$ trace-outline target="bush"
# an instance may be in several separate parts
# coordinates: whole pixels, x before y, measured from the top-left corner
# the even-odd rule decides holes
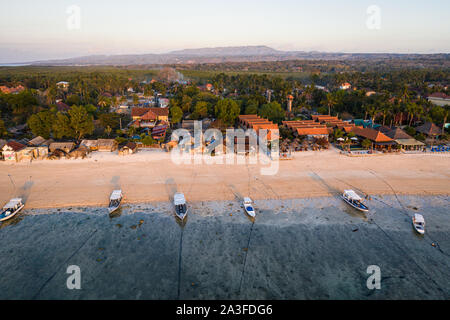
[[[413,136],[416,134],[416,130],[413,128],[408,126],[404,128],[404,130],[408,135]]]
[[[424,134],[420,133],[414,136],[416,140],[423,142],[427,139],[426,138]]]
[[[156,139],[155,141],[151,136],[147,136],[142,139],[142,143],[146,146],[148,146],[152,145],[156,143]]]
[[[372,144],[372,142],[368,139],[364,139],[366,140],[363,140],[361,144],[363,148],[367,149],[371,148]]]

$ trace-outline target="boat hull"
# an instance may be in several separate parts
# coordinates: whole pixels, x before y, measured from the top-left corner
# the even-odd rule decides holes
[[[21,206],[15,211],[11,214],[5,217],[1,218],[0,217],[0,222],[8,220],[12,218],[23,209],[24,205]]]
[[[187,215],[187,211],[183,213],[181,213],[175,212],[177,218],[181,220],[184,220],[185,219]]]
[[[120,208],[122,199],[121,198],[117,206],[109,206],[108,209],[109,214],[110,214],[114,212]]]
[[[255,212],[253,208],[253,207],[244,207],[245,211],[247,215],[253,218],[255,217]],[[250,208],[253,210],[249,210],[249,208]]]
[[[365,213],[369,211],[370,210],[366,207],[365,206],[363,207],[358,206],[353,203],[344,197],[342,196],[340,197],[348,204],[355,209]]]
[[[112,214],[113,213],[120,208],[120,205],[116,207],[109,207],[108,210],[109,214]]]
[[[425,231],[423,228],[418,228],[413,220],[412,224],[414,229],[418,234],[423,235],[424,235]]]

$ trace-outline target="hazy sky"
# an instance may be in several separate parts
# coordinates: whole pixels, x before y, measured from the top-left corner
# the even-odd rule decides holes
[[[42,59],[70,57],[95,54],[160,53],[178,49],[204,47],[252,45],[267,45],[279,50],[307,50],[353,52],[382,52],[421,53],[450,52],[450,0],[397,0],[381,1],[317,0],[313,1],[293,0],[229,0],[223,1],[207,0],[129,0],[125,1],[99,0],[20,0],[12,1],[0,0],[0,63],[29,61]],[[76,14],[67,14],[67,9],[74,5],[80,8],[80,29],[68,28],[76,25]],[[375,13],[368,14],[367,9],[374,4],[381,10],[378,21]],[[379,29],[374,28],[379,21]]]

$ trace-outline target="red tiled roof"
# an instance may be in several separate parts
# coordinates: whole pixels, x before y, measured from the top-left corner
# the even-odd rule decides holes
[[[26,146],[18,142],[14,141],[11,141],[6,144],[6,145],[13,149],[13,151],[15,151],[16,152],[21,150],[25,148]]]
[[[446,99],[450,99],[450,96],[448,96],[444,93],[440,92],[435,92],[428,96],[428,98],[437,98]]]
[[[366,138],[373,141],[374,142],[389,142],[393,141],[393,140],[384,134],[376,130],[369,128],[356,127],[352,130],[354,131],[356,135]]]
[[[142,117],[147,113],[150,111],[157,116],[167,116],[169,115],[169,111],[168,108],[155,108],[149,107],[151,108],[145,107],[134,107],[133,109],[132,107],[131,113],[132,117]]]
[[[312,128],[308,128],[304,127],[306,128],[297,128],[297,134],[300,135],[328,135],[329,133],[326,127]]]

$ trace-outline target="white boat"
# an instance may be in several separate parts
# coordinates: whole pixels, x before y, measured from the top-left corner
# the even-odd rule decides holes
[[[175,214],[176,212],[177,217],[181,219],[183,221],[186,216],[188,211],[185,198],[183,193],[175,193],[174,198]]]
[[[252,200],[248,197],[245,197],[243,202],[244,208],[246,212],[250,217],[254,218],[255,216],[255,212],[254,208],[252,204]]]
[[[122,191],[120,190],[114,190],[111,194],[108,209],[109,213],[112,213],[117,210],[120,206],[121,202],[123,198]]]
[[[10,219],[16,215],[24,206],[24,205],[21,198],[16,198],[12,199],[3,207],[2,212],[0,215],[0,221],[4,221]]]
[[[352,190],[344,190],[344,192],[342,196],[343,200],[351,206],[356,209],[363,212],[367,212],[370,210],[369,209],[366,205],[362,203],[362,198],[356,194],[356,192]]]
[[[419,214],[415,214],[413,218],[412,217],[412,222],[415,230],[420,234],[423,235],[425,232],[425,221],[423,216]]]

